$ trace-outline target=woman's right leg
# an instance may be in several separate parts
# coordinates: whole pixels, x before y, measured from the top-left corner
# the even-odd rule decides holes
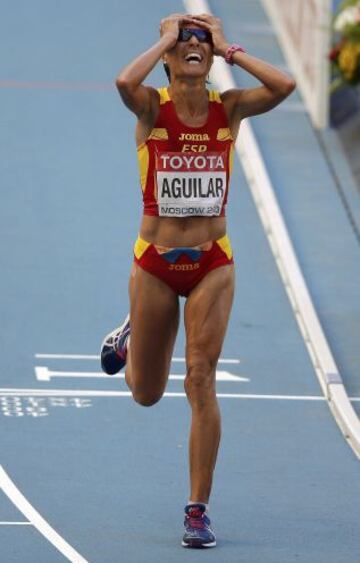
[[[132,270],[129,285],[130,309],[130,326],[131,333],[127,356],[126,373],[126,381],[133,394],[135,401],[145,406],[150,406],[156,403],[162,397],[167,383],[172,355],[179,322],[179,299],[176,293],[164,282],[134,264]]]

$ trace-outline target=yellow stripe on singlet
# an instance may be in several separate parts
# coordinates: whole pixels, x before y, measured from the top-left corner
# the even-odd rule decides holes
[[[229,128],[228,127],[226,128],[219,128],[217,134],[217,140],[220,141],[225,141],[232,140],[232,136]]]
[[[151,132],[149,138],[148,136],[148,140],[152,139],[153,140],[168,140],[169,137],[168,132],[166,128],[153,128]]]
[[[215,90],[209,90],[209,101],[212,102],[222,103],[219,92]]]
[[[230,148],[229,161],[229,172],[231,176],[233,168],[234,160],[234,144],[233,142]]]
[[[147,179],[149,164],[149,151],[148,146],[143,142],[137,149],[138,163],[140,175],[140,179],[142,191],[146,191],[145,190]]]
[[[160,97],[160,105],[162,105],[170,101],[171,101],[168,91],[168,87],[161,87],[156,89],[159,93]],[[209,90],[208,93],[209,101],[212,102],[222,103],[219,91],[215,90]]]
[[[216,241],[216,242],[219,246],[221,249],[226,255],[229,260],[233,257],[233,253],[230,240],[228,236],[229,235],[224,235],[223,237],[217,240]]]
[[[170,101],[170,98],[167,87],[161,87],[157,89],[159,93],[160,97],[160,105],[162,105]]]

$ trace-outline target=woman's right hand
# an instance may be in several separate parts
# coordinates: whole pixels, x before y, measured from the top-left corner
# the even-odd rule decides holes
[[[185,23],[193,23],[193,19],[191,16],[184,14],[179,14],[175,13],[177,14],[172,14],[165,18],[161,20],[160,25],[160,36],[169,38],[169,49],[175,46],[178,39],[180,26]]]

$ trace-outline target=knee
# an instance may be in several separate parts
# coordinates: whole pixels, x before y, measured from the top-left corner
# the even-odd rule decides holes
[[[201,357],[196,357],[188,361],[186,378],[184,383],[186,395],[191,403],[195,403],[201,406],[207,402],[211,397],[215,396],[215,390],[216,368],[217,360],[201,355]]]
[[[132,392],[133,398],[135,402],[142,406],[149,407],[155,405],[161,399],[162,395],[162,393],[155,393],[151,392],[151,393],[140,390],[133,389]]]

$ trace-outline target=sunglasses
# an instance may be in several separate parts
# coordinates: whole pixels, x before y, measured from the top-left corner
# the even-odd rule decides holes
[[[197,28],[181,28],[179,31],[178,41],[185,42],[189,41],[192,36],[195,36],[199,42],[204,43],[208,43],[212,44],[212,38],[211,33],[203,29]]]

